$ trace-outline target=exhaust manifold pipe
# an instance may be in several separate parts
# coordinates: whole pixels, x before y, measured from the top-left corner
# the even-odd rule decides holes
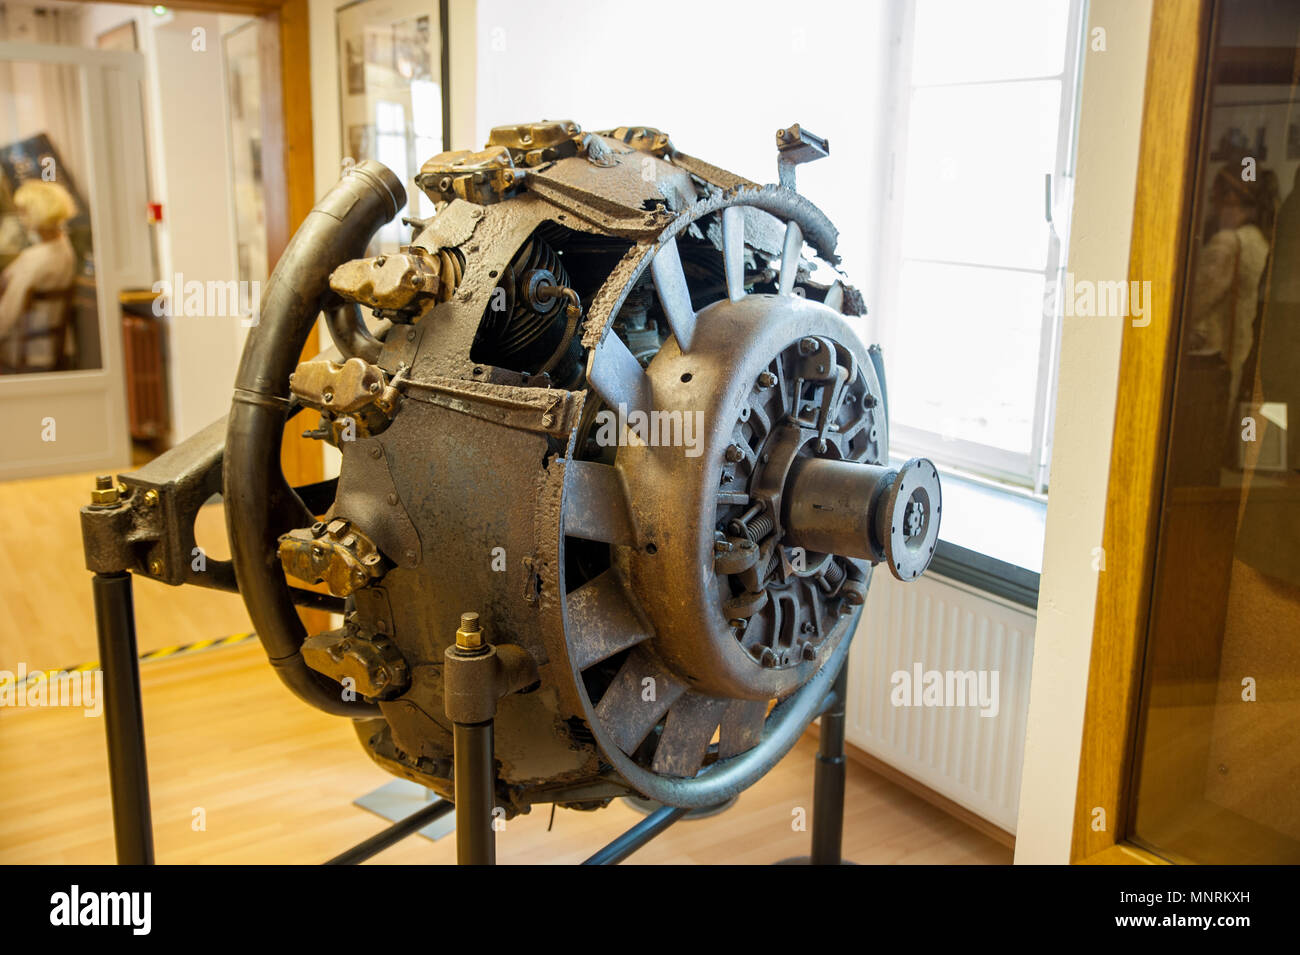
[[[339,264],[361,256],[374,233],[406,204],[406,192],[393,171],[369,159],[350,167],[339,182],[319,201],[294,235],[269,280],[258,324],[251,330],[243,350],[228,425],[223,478],[223,496],[235,575],[255,630],[278,676],[298,697],[328,713],[360,719],[379,716],[378,707],[360,700],[344,701],[338,684],[308,668],[299,652],[306,635],[276,560],[278,536],[287,531],[315,521],[284,478],[279,462],[283,431],[291,410],[288,382],[309,334],[323,308],[332,305],[329,274]]]

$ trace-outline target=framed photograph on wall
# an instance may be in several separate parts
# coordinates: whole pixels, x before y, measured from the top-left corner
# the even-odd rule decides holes
[[[372,254],[396,250],[407,236],[400,217],[426,217],[434,212],[429,201],[413,182],[425,160],[449,148],[447,82],[448,70],[445,37],[446,3],[435,0],[359,0],[336,9],[336,34],[339,75],[341,164],[373,159],[389,167],[407,185],[408,205],[398,218],[381,229],[371,247]]]

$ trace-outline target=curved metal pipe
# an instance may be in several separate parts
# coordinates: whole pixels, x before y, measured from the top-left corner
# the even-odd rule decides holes
[[[358,719],[379,716],[378,707],[360,700],[344,701],[339,685],[306,666],[299,652],[307,633],[297,615],[277,558],[278,536],[287,531],[315,520],[286,481],[280,467],[281,440],[290,409],[288,379],[297,365],[301,350],[330,292],[327,279],[335,266],[362,255],[372,235],[405,205],[405,191],[396,176],[380,163],[370,160],[352,166],[311,211],[293,237],[267,283],[259,323],[250,331],[241,359],[228,427],[223,480],[223,496],[236,579],[254,627],[280,679],[300,698],[326,712]]]
[[[345,359],[359,357],[371,364],[377,363],[383,346],[383,341],[373,335],[368,328],[362,316],[360,307],[357,303],[341,301],[335,295],[333,304],[327,301],[324,306],[325,324],[333,342]]]

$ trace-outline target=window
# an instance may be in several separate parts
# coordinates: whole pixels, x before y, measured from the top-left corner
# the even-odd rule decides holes
[[[1043,493],[1048,483],[1059,307],[1054,290],[1064,277],[1073,168],[1077,81],[1084,21],[1082,0],[1004,0],[976,5],[957,0],[919,0],[905,12],[903,58],[879,272],[882,278],[875,316],[889,371],[892,451],[899,456],[927,455],[943,466]]]

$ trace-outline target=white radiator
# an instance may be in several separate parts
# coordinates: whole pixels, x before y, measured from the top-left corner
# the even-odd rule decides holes
[[[928,575],[905,585],[881,570],[874,574],[851,655],[846,730],[848,741],[1003,829],[1015,833],[1031,671],[1035,615],[1027,609],[949,579]]]

